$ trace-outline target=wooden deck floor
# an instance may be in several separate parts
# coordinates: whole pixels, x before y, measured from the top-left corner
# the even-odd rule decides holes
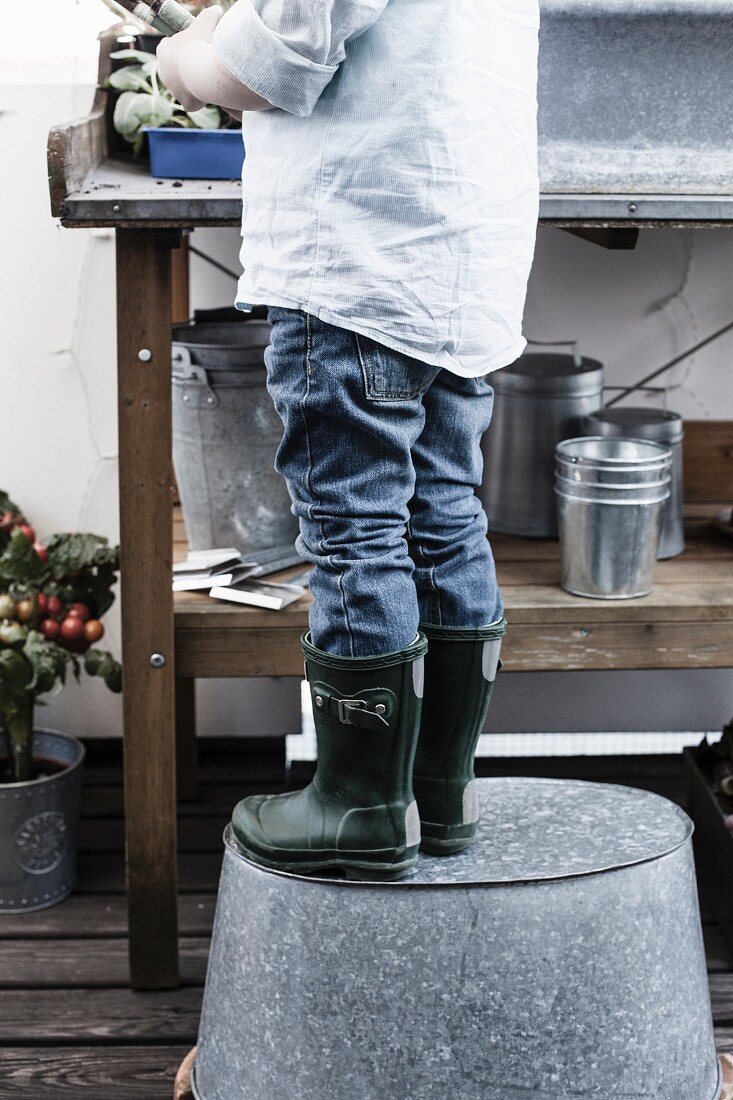
[[[281,763],[280,750],[252,753],[220,746],[204,748],[201,755],[202,796],[199,802],[181,807],[180,830],[182,894],[180,906],[183,984],[179,991],[135,994],[126,987],[126,916],[123,890],[122,797],[118,747],[91,746],[84,801],[78,893],[60,906],[40,913],[0,917],[0,1097],[9,1100],[170,1100],[176,1068],[195,1041],[221,855],[221,832],[235,800],[248,792],[276,789]],[[586,758],[560,761],[507,761],[480,768],[484,774],[538,774],[598,779],[644,786],[682,802],[685,788],[679,759],[673,758]],[[705,928],[716,1032],[721,1050],[733,1051],[733,966],[717,929],[709,923]]]

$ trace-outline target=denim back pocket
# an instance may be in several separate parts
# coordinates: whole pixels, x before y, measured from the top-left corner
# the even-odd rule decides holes
[[[371,400],[413,400],[425,393],[442,368],[427,364],[404,354],[390,349],[363,335],[354,334],[367,398]]]

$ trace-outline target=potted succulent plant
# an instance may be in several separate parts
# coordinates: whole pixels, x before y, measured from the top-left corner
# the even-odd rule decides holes
[[[42,544],[19,507],[0,489],[0,912],[42,909],[67,897],[75,885],[76,842],[84,745],[73,736],[34,727],[35,708],[64,687],[69,670],[78,681],[82,670],[102,678],[112,692],[121,692],[121,667],[110,653],[95,646],[105,632],[100,619],[114,601],[113,589],[119,569],[119,550],[102,537],[84,533],[55,534]]]

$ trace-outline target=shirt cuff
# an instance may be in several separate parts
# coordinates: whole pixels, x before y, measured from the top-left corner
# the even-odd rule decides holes
[[[220,20],[214,32],[213,43],[217,55],[222,63],[241,83],[276,107],[298,116],[305,117],[311,114],[320,96],[339,66],[322,65],[309,60],[285,44],[281,38],[264,24],[249,0],[239,0]]]

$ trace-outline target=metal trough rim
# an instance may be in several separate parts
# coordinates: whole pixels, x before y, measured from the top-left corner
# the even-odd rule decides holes
[[[225,847],[234,857],[258,871],[306,884],[352,889],[427,890],[460,889],[483,887],[488,888],[510,888],[572,880],[610,873],[634,866],[655,862],[673,854],[689,842],[694,832],[694,823],[682,809],[670,800],[651,792],[626,785],[526,777],[498,777],[478,780],[482,783],[494,783],[520,778],[523,785],[550,785],[561,783],[567,788],[591,788],[617,792],[625,792],[647,799],[656,799],[668,813],[673,812],[685,826],[684,837],[648,855],[604,863],[586,870],[569,872],[553,875],[504,878],[488,877],[472,880],[436,882],[416,881],[410,878],[393,881],[360,881],[314,874],[306,875],[282,871],[259,864],[249,859],[240,848],[230,824],[224,829],[223,839]],[[421,855],[421,859],[442,859]]]

